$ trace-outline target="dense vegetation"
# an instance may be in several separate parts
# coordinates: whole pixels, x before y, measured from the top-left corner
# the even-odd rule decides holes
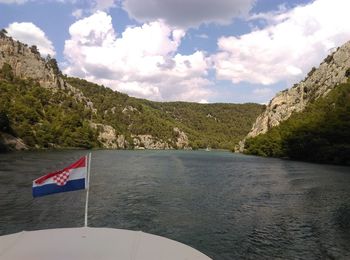
[[[203,148],[207,147],[232,149],[236,143],[247,134],[256,118],[262,111],[264,107],[257,104],[244,104],[240,105],[230,104],[203,104],[179,102],[163,103],[133,98],[105,87],[101,86],[76,78],[63,78],[69,83],[83,92],[85,97],[92,101],[95,112],[83,102],[76,98],[75,94],[68,90],[43,88],[36,82],[32,80],[15,78],[11,66],[5,64],[0,70],[0,150],[4,151],[9,148],[4,145],[3,138],[5,133],[22,138],[26,145],[32,148],[75,147],[84,148],[100,147],[102,143],[98,141],[98,130],[93,129],[90,124],[91,122],[104,124],[113,126],[118,134],[123,134],[132,145],[131,135],[148,134],[171,143],[176,139],[174,127],[178,127],[188,135],[190,144],[193,148]],[[58,70],[57,74],[61,75]]]
[[[89,148],[98,146],[97,137],[97,133],[89,127],[89,121],[87,120],[91,115],[91,111],[87,109],[80,103],[66,93],[58,89],[54,91],[40,87],[38,83],[31,80],[22,80],[14,77],[10,66],[6,63],[0,71],[0,132],[6,133],[21,138],[30,147],[40,147],[44,148],[57,147],[72,147]],[[10,148],[4,145],[0,137],[0,150],[5,151]]]
[[[156,102],[140,99],[130,97],[126,95],[98,85],[76,78],[67,78],[66,80],[73,86],[80,89],[93,103],[98,112],[93,120],[111,125],[119,132],[127,136],[131,133],[136,134],[150,134],[163,140],[174,139],[174,133],[173,128],[178,127],[188,135],[190,142],[190,146],[194,148],[205,148],[208,146],[215,148],[233,149],[234,145],[248,133],[257,116],[263,111],[264,106],[256,104],[203,104],[183,102]],[[124,108],[132,107],[137,110],[124,111]]]
[[[339,85],[334,89],[325,97],[317,100],[309,104],[303,112],[293,114],[289,119],[283,122],[277,127],[271,129],[265,134],[246,140],[246,153],[254,155],[280,157],[285,157],[300,160],[350,165],[350,83]]]

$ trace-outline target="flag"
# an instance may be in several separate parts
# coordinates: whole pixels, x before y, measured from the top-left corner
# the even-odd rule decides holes
[[[32,191],[33,197],[43,196],[55,193],[71,191],[83,189],[87,187],[88,160],[88,156],[84,156],[69,166],[61,170],[51,173],[49,173],[33,181]]]

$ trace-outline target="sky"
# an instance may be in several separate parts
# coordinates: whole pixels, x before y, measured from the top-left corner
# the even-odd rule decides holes
[[[57,60],[63,73],[72,76],[86,79],[132,96],[157,101],[187,101],[205,103],[244,103],[249,102],[266,103],[278,92],[290,87],[305,77],[312,67],[317,67],[326,56],[350,39],[350,1],[346,0],[88,0],[0,0],[0,28],[5,28],[10,36],[29,45],[36,45],[44,58],[49,55]]]

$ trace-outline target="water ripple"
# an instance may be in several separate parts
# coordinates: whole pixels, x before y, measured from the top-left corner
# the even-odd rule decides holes
[[[121,228],[144,231],[168,237],[195,247],[215,259],[350,259],[350,173],[349,168],[254,157],[221,152],[147,151],[93,151],[89,214],[89,226]],[[25,230],[49,228],[83,226],[85,192],[81,191],[53,195],[36,199],[31,198],[31,184],[32,180],[47,172],[61,168],[83,155],[85,151],[57,151],[53,152],[25,152],[0,155],[0,235]]]

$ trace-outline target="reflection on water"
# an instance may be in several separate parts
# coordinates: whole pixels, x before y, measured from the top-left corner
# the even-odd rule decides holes
[[[350,258],[350,168],[253,157],[223,152],[145,151],[93,151],[89,216],[90,227],[109,227],[144,231],[174,239],[194,247],[215,259],[269,259],[273,258],[292,259],[341,259]],[[85,192],[81,191],[53,195],[35,199],[31,199],[31,182],[44,173],[61,168],[83,155],[85,151],[56,151],[52,152],[25,152],[0,155],[0,235],[25,230],[82,226],[83,222]]]

